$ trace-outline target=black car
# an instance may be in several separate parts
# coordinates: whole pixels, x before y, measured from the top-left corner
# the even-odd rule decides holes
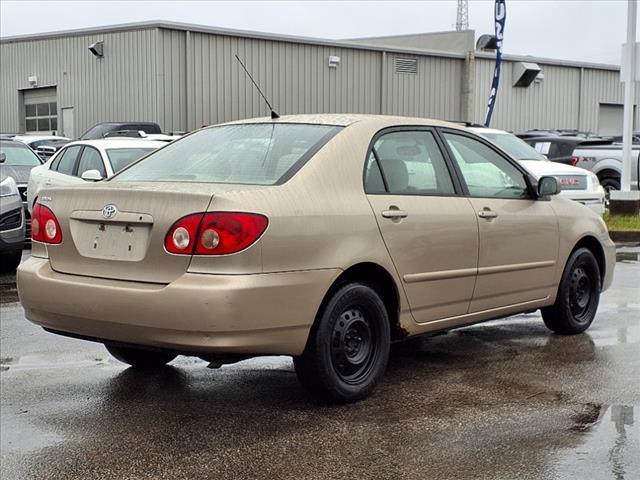
[[[163,132],[157,123],[149,122],[103,122],[95,125],[81,135],[80,140],[88,140],[101,139],[110,136],[117,136],[117,132],[143,131],[148,134],[160,134]]]
[[[537,151],[545,156],[552,161],[569,165],[573,165],[573,152],[577,146],[596,145],[604,145],[612,143],[610,139],[590,139],[579,136],[570,136],[549,135],[530,138],[523,138],[524,141],[533,147]]]

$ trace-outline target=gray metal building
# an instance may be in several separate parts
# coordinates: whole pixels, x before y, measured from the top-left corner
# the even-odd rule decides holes
[[[229,30],[166,22],[142,23],[5,38],[0,39],[0,132],[54,131],[74,138],[99,121],[136,120],[158,122],[165,131],[186,130],[230,120],[267,115],[267,109],[233,57],[239,54],[279,113],[343,112],[396,114],[482,122],[493,72],[493,54],[476,50],[473,31],[333,41]],[[506,56],[492,127],[518,131],[535,128],[571,128],[607,134],[621,133],[623,92],[617,66]],[[527,86],[515,86],[523,67],[534,63],[540,71]],[[87,47],[102,41],[103,56],[93,55]]]

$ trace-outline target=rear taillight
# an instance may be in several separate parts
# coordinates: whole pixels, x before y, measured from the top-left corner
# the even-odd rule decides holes
[[[169,253],[189,255],[219,255],[236,253],[249,247],[262,235],[268,224],[268,218],[259,214],[236,212],[210,212],[188,215],[178,220],[169,230],[165,238],[165,248]]]
[[[36,203],[33,210],[31,228],[32,240],[44,243],[53,244],[60,244],[62,241],[62,233],[59,222],[52,211],[47,207],[39,203]]]
[[[570,159],[570,162],[572,166],[576,166],[579,161],[580,161],[580,157],[574,156],[573,155]]]

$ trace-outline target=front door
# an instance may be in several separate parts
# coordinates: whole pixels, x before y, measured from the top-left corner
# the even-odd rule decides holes
[[[478,257],[478,230],[475,212],[466,198],[457,195],[451,175],[433,132],[427,129],[391,131],[378,136],[368,158],[365,180],[365,189],[386,245],[406,293],[414,319],[422,323],[467,313],[474,286]]]
[[[443,136],[468,190],[469,200],[478,219],[480,242],[477,282],[470,307],[470,313],[539,300],[548,297],[554,289],[554,279],[558,257],[559,231],[555,214],[548,201],[531,198],[523,172],[508,159],[487,143],[471,136],[446,131]]]

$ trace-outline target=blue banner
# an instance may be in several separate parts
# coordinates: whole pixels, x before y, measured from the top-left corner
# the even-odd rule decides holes
[[[502,49],[506,16],[506,0],[495,0],[495,26],[496,48],[496,58],[493,78],[487,108],[484,125],[489,128],[497,95],[499,84],[502,59]]]

